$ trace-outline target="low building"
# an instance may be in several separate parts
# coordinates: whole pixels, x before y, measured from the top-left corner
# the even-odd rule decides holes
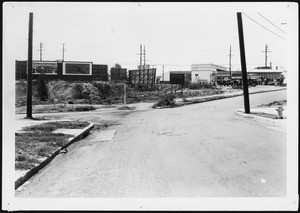
[[[63,80],[80,80],[87,81],[91,80],[108,81],[108,72],[107,74],[108,66],[104,65],[93,64],[92,62],[72,61],[64,61],[59,60],[55,61],[32,61],[32,78],[37,79],[42,73],[50,80],[58,79]],[[23,79],[27,79],[27,61],[20,61],[16,60],[16,80]]]
[[[191,65],[191,82],[194,83],[206,83],[213,84],[218,81],[217,80],[218,73],[223,74],[225,73],[223,72],[228,72],[226,67],[209,63],[211,64],[195,64]]]
[[[256,75],[260,76],[262,86],[263,85],[269,85],[271,81],[275,85],[279,84],[283,84],[284,78],[284,73],[286,73],[285,70],[281,69],[274,69],[271,67],[265,67],[261,68],[259,67],[248,71],[249,74]]]
[[[256,80],[258,84],[263,85],[268,85],[272,84],[277,85],[279,84],[282,85],[286,83],[285,81],[286,71],[282,70],[283,69],[277,70],[279,69],[272,69],[271,67],[268,67],[264,68],[257,68],[247,71],[247,75],[248,79]],[[241,79],[242,77],[242,72],[240,71],[233,71],[232,74],[232,79]]]

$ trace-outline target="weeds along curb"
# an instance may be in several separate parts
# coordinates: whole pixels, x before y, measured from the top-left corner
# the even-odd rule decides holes
[[[68,143],[63,146],[59,148],[51,154],[48,158],[43,161],[37,166],[28,171],[25,175],[19,178],[15,181],[15,189],[17,189],[19,187],[35,174],[40,170],[43,168],[60,153],[60,151],[64,149],[70,145],[71,144],[86,137],[89,133],[92,128],[94,127],[94,123],[89,122],[90,124],[90,125],[83,129],[80,133],[76,134],[73,138],[70,139]]]
[[[187,105],[200,103],[212,101],[222,99],[231,98],[239,96],[243,96],[243,93],[239,94],[227,95],[218,95],[210,97],[205,97],[205,96],[202,98],[191,100],[187,100],[183,103],[177,104],[176,106],[168,107],[156,107],[156,109],[170,108],[179,107]],[[279,89],[270,90],[264,91],[259,91],[248,93],[250,94],[254,94],[270,92],[284,90],[287,88],[281,88]]]

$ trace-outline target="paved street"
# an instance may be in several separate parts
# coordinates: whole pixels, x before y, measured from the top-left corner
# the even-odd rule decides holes
[[[252,197],[286,196],[286,130],[280,131],[270,123],[261,123],[234,114],[234,109],[243,108],[243,96],[233,98],[225,99],[169,109],[146,110],[127,114],[123,112],[111,114],[83,113],[63,115],[61,119],[70,119],[71,115],[77,119],[85,119],[100,123],[104,118],[106,127],[95,128],[87,138],[70,146],[68,153],[59,155],[48,165],[36,175],[30,179],[28,184],[20,191],[16,191],[16,197],[194,197]],[[286,90],[273,92],[250,95],[250,101],[251,107],[277,100],[286,100]],[[102,141],[98,140],[103,129],[117,131],[112,141]]]

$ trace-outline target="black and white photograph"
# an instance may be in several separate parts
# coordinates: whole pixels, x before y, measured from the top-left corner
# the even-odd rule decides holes
[[[2,127],[2,181],[2,210],[14,211],[21,210],[243,210],[282,210],[297,211],[299,204],[298,179],[298,81],[299,77],[298,50],[298,4],[293,2],[37,2],[3,2],[2,97],[3,114]]]

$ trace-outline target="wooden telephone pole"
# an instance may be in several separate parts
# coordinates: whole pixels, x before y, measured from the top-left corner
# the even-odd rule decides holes
[[[230,44],[230,48],[229,59],[229,75],[230,81],[232,78],[231,65],[231,61],[232,55],[231,50],[231,46]]]
[[[33,12],[29,13],[29,24],[28,43],[28,52],[27,69],[27,73],[28,71],[27,78],[28,87],[27,92],[27,118],[32,118],[32,50],[33,32]]]
[[[239,36],[240,54],[241,61],[242,75],[243,86],[244,98],[244,103],[245,113],[250,113],[249,95],[248,88],[248,81],[247,77],[246,60],[245,53],[244,40],[243,29],[242,16],[241,12],[238,12],[237,14],[238,30]]]

